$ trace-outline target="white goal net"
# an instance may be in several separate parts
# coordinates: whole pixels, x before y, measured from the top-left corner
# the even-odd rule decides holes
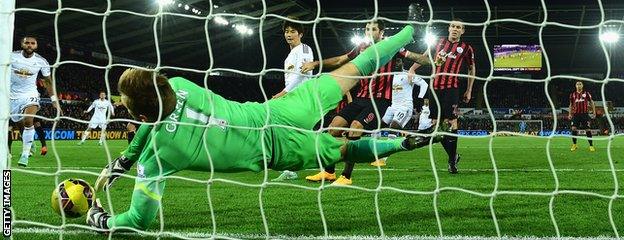
[[[602,51],[594,55],[606,61],[606,70],[600,79],[553,73],[548,48],[544,47],[543,34],[548,28],[555,27],[576,31],[597,29],[601,35],[609,25],[624,25],[623,19],[607,19],[602,0],[595,2],[596,24],[569,24],[551,20],[548,1],[541,0],[535,10],[540,16],[540,22],[505,17],[504,12],[494,15],[493,2],[486,0],[480,3],[485,10],[485,21],[464,23],[468,27],[482,28],[481,41],[470,43],[484,51],[490,64],[488,74],[477,74],[474,92],[482,92],[483,109],[487,109],[493,128],[481,136],[458,136],[461,141],[479,141],[472,153],[463,155],[462,165],[476,160],[480,163],[453,178],[448,177],[445,155],[438,145],[421,148],[422,159],[417,159],[410,153],[403,155],[405,162],[424,162],[429,171],[409,167],[356,169],[356,172],[376,173],[365,179],[369,184],[334,187],[328,183],[310,184],[302,180],[303,175],[315,173],[319,169],[299,173],[301,182],[270,182],[275,171],[264,169],[259,181],[246,180],[240,173],[229,175],[212,172],[201,175],[176,175],[163,177],[178,183],[166,191],[154,224],[146,231],[135,229],[115,232],[107,238],[142,237],[189,239],[279,239],[288,238],[339,239],[392,237],[411,239],[465,238],[507,237],[509,233],[503,226],[510,227],[510,214],[539,215],[544,219],[535,225],[547,225],[549,230],[539,232],[521,231],[513,234],[522,237],[574,237],[579,236],[621,238],[624,227],[624,197],[621,190],[623,175],[621,148],[614,143],[621,136],[612,131],[594,140],[601,141],[603,156],[600,167],[579,170],[586,174],[607,173],[600,181],[608,184],[596,190],[588,186],[575,188],[565,184],[574,167],[564,163],[553,145],[560,144],[562,137],[556,133],[564,119],[558,117],[561,104],[548,93],[557,80],[572,80],[601,86],[593,98],[607,101],[606,87],[624,83],[624,79],[613,74],[614,63],[611,58],[613,51],[607,43],[597,40]],[[14,18],[17,13],[29,13],[50,16],[55,26],[52,47],[57,50],[56,60],[50,62],[54,81],[57,86],[61,80],[54,74],[59,67],[73,65],[97,70],[105,80],[105,90],[108,96],[117,91],[112,68],[147,68],[142,62],[129,58],[116,62],[108,39],[124,37],[107,35],[109,17],[118,14],[150,20],[153,33],[155,60],[150,70],[192,73],[206,89],[211,87],[211,76],[228,75],[248,77],[250,85],[259,86],[266,101],[272,97],[262,85],[273,78],[269,75],[286,73],[280,66],[268,66],[267,60],[272,54],[273,41],[283,41],[283,34],[264,33],[264,27],[277,25],[289,15],[281,12],[281,7],[302,4],[297,0],[272,1],[270,6],[266,0],[255,3],[256,11],[248,14],[240,13],[236,9],[247,6],[246,1],[223,2],[218,8],[229,8],[227,13],[215,7],[208,9],[196,9],[191,5],[200,1],[157,1],[161,5],[154,14],[111,8],[113,0],[107,0],[103,9],[65,7],[66,1],[57,0],[56,9],[16,8],[15,2],[28,0],[1,0],[0,8],[0,165],[23,177],[12,182],[14,191],[22,190],[22,199],[14,198],[5,210],[13,210],[11,226],[18,239],[73,239],[100,238],[83,220],[79,222],[55,215],[49,208],[49,194],[57,184],[73,175],[86,176],[91,184],[106,163],[102,162],[87,167],[64,164],[71,160],[79,164],[95,150],[81,150],[53,138],[49,145],[52,155],[45,167],[16,168],[16,161],[7,158],[7,137],[9,113],[10,54],[14,47]],[[495,24],[510,23],[536,27],[538,34],[533,37],[540,46],[545,65],[543,78],[537,79],[501,76],[494,72],[494,55],[487,35]],[[502,81],[542,84],[553,124],[545,124],[545,120],[496,120],[488,94],[492,94],[489,85]],[[100,17],[106,52],[101,56],[109,62],[103,66],[72,60],[62,60],[59,19],[64,11]],[[205,68],[182,67],[161,57],[161,40],[170,38],[158,33],[164,19],[201,22],[200,30],[180,29],[180,34],[198,31],[205,35],[209,66]],[[256,29],[239,24],[233,29],[243,34],[258,35],[261,41],[257,43],[259,50],[252,58],[263,59],[261,70],[255,71],[215,66],[220,56],[215,56],[214,41],[234,41],[232,35],[211,34],[210,29],[226,24],[229,17],[257,22]],[[374,11],[354,19],[327,16],[322,10],[329,1],[315,0],[312,20],[290,20],[309,26],[313,42],[308,43],[315,53],[315,60],[333,57],[325,53],[317,29],[321,24],[352,23],[361,25],[380,18],[398,27],[404,25],[408,2],[403,3],[405,11],[380,14],[379,6],[385,1],[373,0]],[[599,219],[609,231],[570,232],[570,217],[556,213],[559,201],[572,201],[569,196],[594,199],[596,205],[602,206]],[[520,144],[513,142],[501,147],[494,143],[510,132],[521,133],[513,138],[539,142],[535,150],[541,153],[541,167],[533,168],[500,160],[503,151],[514,151]],[[98,192],[108,212],[118,214],[127,210],[136,172],[135,168],[121,178],[126,183],[111,192]],[[510,181],[508,172],[535,172],[545,179],[552,179],[552,187],[538,189],[531,185],[514,188],[502,187]],[[514,207],[497,205],[497,200],[516,197],[540,199],[542,205],[522,206],[528,212],[500,214]],[[447,26],[452,20],[435,18],[436,1],[426,0],[426,21],[418,24],[430,26]],[[59,122],[88,123],[83,119],[58,114],[39,118],[53,123],[51,131],[53,136]],[[450,212],[445,205],[464,204],[458,200],[449,200],[447,194],[458,194],[474,205],[459,209],[467,212]],[[475,220],[472,225],[484,225],[483,229],[477,230],[454,226],[450,219],[465,217]],[[108,163],[120,155],[116,146],[106,142],[103,147]],[[336,207],[334,188],[347,197],[339,198],[339,204],[356,203],[350,207]],[[605,110],[606,128],[617,129],[610,112]],[[456,75],[463,79],[470,77],[466,74],[437,74],[433,73],[420,76],[428,81],[438,75]],[[412,234],[398,229],[407,227],[422,231],[427,223],[428,230]],[[108,123],[140,122],[128,119],[113,119],[109,116]],[[369,218],[358,222],[360,215],[352,215],[351,211],[363,211]],[[184,49],[185,42],[168,42],[178,49]],[[169,11],[167,5],[187,10],[181,12]],[[132,24],[131,20],[116,22],[117,27]],[[280,212],[274,209],[289,206],[292,212]],[[439,106],[441,100],[434,96],[430,104]],[[187,206],[176,206],[176,198],[186,202]],[[247,219],[239,208],[251,209]],[[379,126],[366,133],[377,133],[383,129]],[[272,216],[281,214],[281,222],[273,221]],[[286,126],[278,126],[298,131],[312,131]],[[422,216],[428,216],[429,223],[419,222]],[[266,125],[255,130],[264,131],[273,126]],[[410,180],[410,184],[400,185],[404,177]],[[196,188],[194,192],[180,192],[186,188]],[[301,220],[308,213],[313,221]],[[450,135],[436,130],[432,135]],[[567,153],[569,139],[565,137],[565,149]],[[488,173],[487,177],[474,177],[480,173]],[[24,192],[43,188],[45,192]],[[384,115],[375,108],[377,118]],[[291,223],[295,230],[285,231]],[[207,1],[209,6],[218,5],[213,1]],[[239,189],[228,193],[227,187]],[[270,197],[276,191],[283,195]],[[413,207],[421,210],[414,212],[408,210]],[[145,1],[129,1],[141,5]],[[189,209],[175,212],[168,209]],[[514,224],[523,225],[521,218]],[[234,229],[240,224],[240,234]],[[329,130],[322,127],[317,133]],[[579,142],[587,138],[579,135]],[[399,196],[395,202],[390,196]],[[235,223],[227,218],[239,219]],[[265,159],[265,167],[271,159]],[[88,89],[94,92],[102,89]],[[571,215],[584,215],[580,212]]]

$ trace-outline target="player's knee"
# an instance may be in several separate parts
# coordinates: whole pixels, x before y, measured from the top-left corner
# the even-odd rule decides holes
[[[23,123],[24,127],[29,128],[33,126],[33,119],[31,118],[25,118]]]
[[[355,120],[351,123],[350,128],[357,129],[363,129],[364,127],[362,123],[357,120]]]
[[[341,130],[335,129],[331,129],[327,132],[329,132],[329,134],[335,137],[339,137],[342,136],[343,131]]]
[[[348,137],[358,137],[362,136],[363,132],[357,130],[361,130],[365,128],[364,127],[359,121],[355,120],[351,123],[350,128],[356,130],[354,131],[349,131],[348,133]]]

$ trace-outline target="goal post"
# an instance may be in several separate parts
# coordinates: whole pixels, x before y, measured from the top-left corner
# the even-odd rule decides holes
[[[8,157],[8,150],[7,146],[8,142],[8,136],[7,136],[9,120],[9,100],[10,78],[10,55],[12,51],[13,41],[14,20],[15,16],[14,12],[15,8],[15,0],[4,0],[0,2],[0,107],[0,133],[0,170],[7,169],[9,164]]]

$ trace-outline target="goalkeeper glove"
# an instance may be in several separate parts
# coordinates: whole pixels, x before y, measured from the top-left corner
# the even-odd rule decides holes
[[[109,228],[107,224],[108,219],[111,217],[101,206],[99,199],[96,199],[93,206],[91,207],[87,213],[86,222],[88,225],[93,227],[99,230],[107,231]]]
[[[130,170],[131,166],[132,166],[132,162],[124,156],[121,156],[116,159],[107,165],[102,171],[98,177],[95,184],[95,190],[98,191],[101,189],[107,191],[117,179],[123,174]]]

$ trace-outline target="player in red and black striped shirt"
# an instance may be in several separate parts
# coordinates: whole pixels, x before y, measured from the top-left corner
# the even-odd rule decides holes
[[[440,104],[438,108],[432,108],[431,116],[437,116],[437,110],[439,110],[444,124],[450,124],[450,133],[456,133],[458,128],[457,116],[459,100],[459,80],[457,76],[444,75],[447,74],[459,74],[463,67],[467,65],[468,75],[468,82],[466,90],[463,95],[463,102],[468,103],[472,96],[472,89],[476,70],[473,49],[471,45],[461,40],[461,36],[465,33],[465,28],[461,19],[455,18],[449,25],[448,31],[449,33],[448,37],[439,39],[435,46],[434,64],[435,75],[431,84],[438,99]],[[457,137],[449,136],[445,136],[442,141],[443,146],[448,155],[449,172],[453,174],[457,173],[456,165],[460,158],[459,154],[457,154]],[[421,64],[414,64],[410,70],[412,74]]]
[[[571,127],[573,138],[572,137],[573,144],[571,148],[571,152],[577,150],[577,140],[574,136],[578,135],[577,129],[584,129],[590,145],[589,150],[594,153],[595,149],[593,146],[592,135],[590,130],[588,129],[590,125],[590,119],[594,117],[590,117],[590,113],[595,114],[595,105],[592,98],[591,94],[583,89],[584,87],[583,83],[579,81],[575,83],[576,90],[570,94],[569,99],[569,104],[570,110],[569,117],[571,120]]]
[[[393,59],[386,64],[380,67],[376,73],[381,75],[374,78],[364,78],[360,79],[360,91],[353,97],[353,101],[346,106],[331,122],[330,127],[348,127],[356,131],[350,131],[345,135],[350,139],[357,139],[363,134],[362,129],[371,130],[377,128],[378,121],[391,104],[392,92],[392,86],[394,74],[390,74],[394,70],[397,58],[407,58],[414,61],[422,61],[426,58],[422,54],[414,53],[406,50],[401,50],[395,55]],[[373,43],[364,43],[343,55],[323,60],[322,62],[323,68],[336,68],[348,62],[353,59]],[[384,29],[384,22],[380,20],[367,23],[365,32],[367,37],[372,39],[374,44],[383,39]],[[306,177],[307,180],[314,181],[320,181],[324,178],[327,182],[335,179],[335,170],[333,166],[327,166],[324,171],[318,174]],[[351,185],[351,172],[353,168],[352,164],[347,163],[344,171],[337,184]],[[303,64],[301,72],[312,70],[321,65],[318,61]],[[330,129],[329,133],[337,137],[342,136],[343,130]],[[375,112],[371,98],[373,99],[380,115]]]

